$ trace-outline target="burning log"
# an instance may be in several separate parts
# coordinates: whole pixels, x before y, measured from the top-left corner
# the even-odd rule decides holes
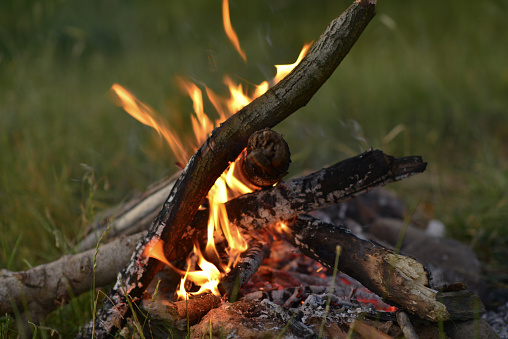
[[[230,298],[230,301],[235,301],[239,288],[247,282],[258,269],[265,258],[269,257],[270,253],[270,249],[273,241],[273,236],[266,234],[264,239],[259,239],[249,244],[249,249],[244,254],[240,261],[222,280],[219,285],[219,288],[224,294]]]
[[[419,157],[394,158],[378,150],[371,150],[360,155],[342,161],[307,176],[291,180],[271,188],[238,197],[225,203],[230,223],[245,230],[250,231],[292,218],[299,213],[306,213],[345,201],[374,187],[401,180],[424,171],[427,164]],[[208,214],[207,210],[200,210],[196,214],[192,224],[192,230],[185,234],[180,240],[180,247],[176,249],[168,259],[170,261],[183,258],[189,253],[193,246],[193,239],[203,239],[205,234]]]
[[[386,300],[407,310],[423,318],[434,322],[449,319],[450,315],[445,305],[438,301],[438,291],[429,288],[429,278],[428,273],[420,263],[413,259],[396,253],[376,243],[360,239],[355,236],[348,230],[339,226],[325,223],[308,215],[300,215],[292,222],[285,226],[280,227],[280,231],[285,235],[290,242],[306,255],[328,267],[333,268],[335,260],[337,246],[342,246],[338,269],[356,279],[366,287]]]
[[[243,175],[249,182],[258,187],[268,187],[272,186],[281,180],[286,175],[291,161],[289,147],[281,135],[267,128],[253,133],[249,139],[247,147],[240,160],[240,167]]]
[[[100,216],[92,226],[92,231],[76,246],[76,250],[80,252],[93,248],[101,237],[104,239],[113,238],[120,235],[130,235],[145,230],[156,216],[180,173],[178,173],[152,185],[145,192],[125,203],[115,207]],[[280,134],[270,129],[264,129],[251,135],[248,142],[248,146],[240,160],[240,170],[235,175],[239,174],[255,188],[271,186],[280,181],[287,171],[291,161],[289,147]],[[109,229],[106,235],[103,234]]]
[[[268,127],[272,127],[306,104],[333,72],[347,54],[375,14],[375,1],[358,1],[352,5],[338,18],[333,21],[296,68],[275,86],[236,113],[215,130],[200,149],[192,157],[176,182],[161,211],[153,223],[146,238],[140,243],[132,257],[131,262],[119,276],[97,317],[95,325],[91,324],[79,336],[91,336],[93,328],[95,337],[101,338],[115,333],[119,325],[123,324],[130,310],[127,301],[138,302],[145,288],[164,265],[158,260],[144,256],[145,249],[154,241],[164,238],[166,258],[170,256],[186,231],[202,201],[216,180],[247,145],[248,138],[256,131]]]

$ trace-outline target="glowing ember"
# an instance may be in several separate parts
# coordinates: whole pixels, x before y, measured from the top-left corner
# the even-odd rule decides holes
[[[169,265],[183,276],[177,295],[181,298],[188,298],[188,293],[184,287],[186,281],[192,281],[195,285],[200,286],[200,290],[194,294],[209,292],[219,295],[217,287],[222,276],[228,272],[247,248],[247,244],[239,230],[229,223],[224,203],[240,195],[253,192],[247,185],[234,175],[234,168],[237,163],[232,163],[228,169],[218,178],[208,195],[209,209],[210,210],[205,255],[209,258],[216,258],[220,268],[205,259],[199,248],[195,247],[194,252],[198,258],[198,265],[201,270],[191,271],[189,262],[187,271],[180,270],[171,265],[164,256],[162,240],[148,246],[144,254],[149,257],[155,258]],[[267,91],[270,84],[275,84],[291,71],[301,60],[307,51],[310,45],[305,45],[296,63],[289,65],[277,65],[277,75],[271,82],[265,81],[256,87],[250,95],[241,84],[237,84],[228,76],[224,76],[224,82],[229,90],[229,98],[222,98],[209,89],[205,88],[207,97],[219,115],[219,119],[213,123],[205,112],[202,92],[196,84],[184,79],[179,78],[179,86],[192,98],[194,113],[191,118],[196,141],[189,141],[184,144],[167,125],[150,107],[140,101],[124,88],[117,84],[112,85],[112,90],[118,97],[120,106],[128,113],[142,123],[155,129],[168,143],[180,164],[186,164],[192,153],[205,142],[213,129],[230,116]],[[246,60],[245,54],[241,48],[236,34],[230,22],[228,0],[223,0],[223,15],[224,27],[229,38],[242,58]],[[225,238],[227,242],[226,252],[228,259],[223,262],[219,259],[214,239],[215,235]]]

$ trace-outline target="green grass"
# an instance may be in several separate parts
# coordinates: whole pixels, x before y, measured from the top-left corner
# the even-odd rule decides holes
[[[107,92],[114,81],[124,85],[167,118],[174,129],[189,134],[191,103],[177,87],[174,77],[181,74],[224,94],[221,78],[225,72],[257,84],[274,75],[273,64],[293,62],[304,43],[316,39],[328,23],[351,3],[294,1],[231,2],[231,19],[249,59],[246,65],[235,52],[222,30],[220,4],[201,0],[170,2],[25,0],[0,3],[0,267],[19,271],[71,252],[72,244],[84,234],[95,213],[116,204],[174,170],[174,157],[150,129],[140,124],[110,102]],[[411,204],[421,203],[432,207],[434,217],[445,221],[450,235],[472,245],[482,260],[491,266],[506,271],[508,203],[508,47],[503,42],[508,41],[508,5],[502,0],[483,2],[441,1],[378,2],[378,13],[344,62],[308,105],[275,128],[285,136],[294,154],[291,175],[320,168],[372,146],[397,156],[420,154],[430,163],[426,174],[392,186]],[[90,296],[83,298],[81,307],[67,307],[51,315],[45,326],[71,334],[89,311]],[[2,318],[0,331],[3,337],[6,320]]]

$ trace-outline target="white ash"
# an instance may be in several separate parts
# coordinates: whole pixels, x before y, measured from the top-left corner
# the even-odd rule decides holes
[[[489,324],[498,334],[501,339],[508,339],[508,302],[503,305],[499,306],[496,310],[492,310],[485,313],[483,317]]]
[[[351,319],[356,319],[359,315],[372,312],[376,309],[370,307],[349,301],[335,295],[331,295],[331,303],[328,312],[326,312],[326,305],[329,295],[328,293],[318,294],[313,294],[309,295],[303,304],[299,307],[299,311],[303,314],[301,320],[304,324],[308,324],[310,319],[314,318],[323,319],[326,315],[327,321],[332,322],[348,321]]]

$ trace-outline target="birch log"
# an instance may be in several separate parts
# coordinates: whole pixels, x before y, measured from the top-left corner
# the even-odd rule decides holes
[[[127,262],[132,252],[141,239],[146,236],[146,231],[129,237],[122,237],[108,244],[102,245],[98,248],[97,255],[94,249],[75,255],[67,255],[56,261],[35,267],[26,271],[16,272],[0,271],[0,314],[12,313],[14,309],[21,311],[25,310],[23,306],[25,302],[29,312],[28,317],[32,322],[37,323],[53,310],[67,302],[72,295],[76,296],[91,290],[93,277],[95,276],[97,287],[106,285],[114,281],[118,273]],[[97,264],[94,271],[94,257]]]

